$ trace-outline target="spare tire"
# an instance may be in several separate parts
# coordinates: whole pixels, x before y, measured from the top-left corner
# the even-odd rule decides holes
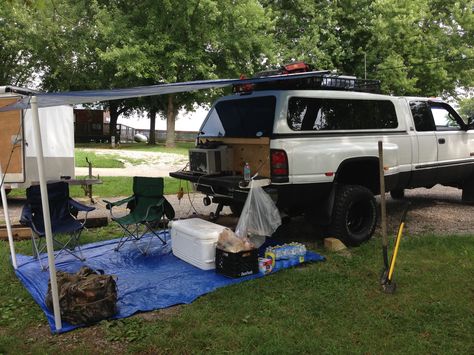
[[[377,220],[377,213],[376,202],[373,193],[366,187],[358,185],[341,185],[337,187],[332,216],[331,224],[329,230],[332,235],[342,240],[346,245],[353,246],[358,246],[363,242],[371,238],[376,226]]]

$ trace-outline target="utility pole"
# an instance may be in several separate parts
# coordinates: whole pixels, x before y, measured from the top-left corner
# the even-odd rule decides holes
[[[366,52],[364,52],[364,70],[365,76],[364,74],[364,79],[367,79],[367,63],[366,56]]]

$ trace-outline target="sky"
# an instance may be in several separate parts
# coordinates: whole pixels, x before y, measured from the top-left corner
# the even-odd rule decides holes
[[[177,117],[175,129],[178,131],[198,131],[200,127],[208,112],[208,108],[199,107],[193,112],[187,112],[183,110],[179,112]],[[149,120],[146,115],[147,115],[146,111],[141,117],[137,114],[128,117],[120,116],[118,120],[118,124],[122,124],[138,129],[149,129]],[[166,130],[166,119],[163,117],[157,118],[156,123],[156,130]]]

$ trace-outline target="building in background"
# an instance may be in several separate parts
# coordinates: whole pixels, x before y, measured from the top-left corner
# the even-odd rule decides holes
[[[109,135],[109,126],[110,118],[108,112],[100,109],[74,109],[74,130],[75,142],[108,142],[110,138]],[[119,127],[117,127],[117,134],[116,141],[119,141],[120,137],[119,131]]]
[[[108,111],[99,109],[92,109],[78,108],[74,110],[74,131],[75,141],[84,143],[91,142],[110,142],[109,134],[110,116]],[[176,141],[193,141],[197,135],[200,127],[207,113],[207,108],[198,107],[195,112],[187,112],[183,111],[178,114],[176,125],[175,137]],[[125,143],[130,142],[134,142],[134,138],[137,133],[141,134],[149,138],[150,134],[149,128],[150,122],[145,113],[144,116],[135,115],[129,116],[120,116],[118,121],[115,141]],[[158,118],[156,124],[155,137],[157,141],[162,141],[166,140],[166,120]]]
[[[197,106],[195,111],[187,112],[183,110],[178,113],[175,128],[175,137],[176,141],[194,141],[205,118],[208,112],[208,108]],[[120,116],[118,121],[122,126],[126,126],[135,129],[135,133],[141,134],[149,138],[149,131],[150,121],[145,111],[142,115]],[[166,121],[163,117],[157,116],[155,131],[155,137],[157,141],[162,141],[166,140]]]

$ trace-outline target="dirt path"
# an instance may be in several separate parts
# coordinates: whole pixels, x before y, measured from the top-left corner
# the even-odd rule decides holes
[[[92,175],[107,176],[137,176],[160,177],[169,176],[169,172],[176,171],[185,167],[188,160],[186,156],[178,154],[129,150],[94,149],[81,149],[85,151],[90,151],[100,155],[111,155],[125,158],[123,161],[125,166],[124,168],[93,168]],[[76,167],[75,172],[76,176],[83,176],[88,175],[88,168],[80,168]],[[136,165],[130,163],[126,158],[144,161],[143,163]]]

